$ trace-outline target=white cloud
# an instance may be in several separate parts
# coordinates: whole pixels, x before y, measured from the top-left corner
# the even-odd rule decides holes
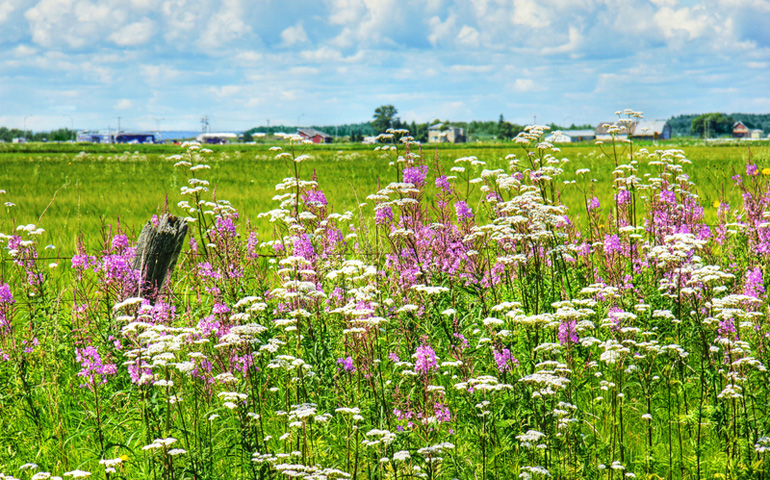
[[[428,20],[429,31],[428,40],[434,46],[445,41],[453,36],[456,29],[456,17],[451,14],[442,22],[439,16],[434,16]]]
[[[154,34],[155,30],[155,25],[153,21],[145,17],[139,21],[129,24],[118,30],[109,36],[109,40],[120,46],[137,46],[148,42]]]
[[[449,67],[449,71],[456,73],[467,73],[474,74],[487,73],[493,71],[496,67],[493,65],[453,65]]]
[[[523,93],[533,92],[542,90],[542,87],[537,84],[533,79],[524,79],[520,78],[515,80],[511,86],[515,91]]]
[[[550,9],[537,0],[514,0],[514,10],[512,20],[514,24],[527,26],[535,28],[543,28],[548,27],[551,23],[551,16],[561,14],[555,9]]]
[[[223,85],[225,86],[218,87],[212,86],[209,90],[215,95],[219,97],[231,97],[237,95],[242,92],[242,87],[238,85]]]
[[[28,57],[37,54],[38,50],[36,48],[26,45],[22,44],[13,49],[13,55],[17,57]]]
[[[10,2],[4,2],[0,4],[0,23],[6,22],[10,17],[15,8]]]
[[[297,25],[290,27],[286,29],[281,33],[281,37],[283,41],[287,46],[291,46],[300,43],[304,43],[308,41],[307,35],[301,23],[298,23]]]
[[[663,7],[655,14],[654,18],[657,24],[665,38],[670,39],[686,34],[688,40],[694,40],[703,36],[709,31],[713,31],[710,18],[702,11],[698,9],[682,8],[677,10],[667,7]]]
[[[127,110],[132,108],[133,106],[132,101],[128,99],[119,99],[113,107],[117,110]]]
[[[217,50],[229,44],[234,41],[243,37],[252,32],[251,27],[244,22],[244,7],[239,0],[224,0],[218,12],[211,16],[206,23],[197,42],[200,47],[208,51]]]
[[[243,66],[254,66],[263,59],[263,55],[256,51],[250,50],[238,52],[234,57],[236,62]]]
[[[464,24],[457,36],[458,42],[464,45],[472,47],[476,47],[480,44],[479,36],[479,32],[474,28]]]
[[[165,83],[179,77],[182,72],[172,67],[160,64],[162,65],[141,65],[140,70],[142,78],[151,84]]]

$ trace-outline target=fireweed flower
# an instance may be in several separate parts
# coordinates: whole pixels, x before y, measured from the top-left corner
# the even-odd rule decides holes
[[[506,372],[510,372],[519,363],[517,359],[513,357],[509,349],[505,348],[500,350],[494,349],[493,352],[494,358],[498,369],[501,373]]]
[[[415,366],[415,371],[419,374],[426,376],[432,371],[437,371],[438,369],[436,354],[432,347],[428,345],[422,345],[418,347],[416,352],[412,357],[416,359]]]
[[[408,167],[403,170],[403,180],[404,182],[413,184],[415,187],[420,188],[425,184],[425,180],[428,172],[428,168],[425,164],[421,166],[413,167]]]
[[[465,201],[460,200],[460,201],[455,202],[455,209],[458,221],[461,222],[472,220],[474,216],[472,210]]]
[[[356,371],[352,357],[349,356],[345,358],[338,358],[336,362],[340,367],[339,371],[343,371],[351,373]]]
[[[107,382],[107,376],[114,375],[118,372],[115,364],[104,364],[97,350],[97,347],[89,346],[83,349],[76,348],[76,360],[80,363],[82,368],[77,375],[87,382],[79,386],[82,388],[92,388],[97,384],[103,384]]]

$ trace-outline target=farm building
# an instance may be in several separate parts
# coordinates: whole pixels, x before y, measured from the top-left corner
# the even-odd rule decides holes
[[[733,124],[733,138],[748,138],[750,135],[750,131],[747,126],[740,121],[738,121]]]
[[[115,143],[138,144],[151,143],[155,143],[156,138],[154,133],[149,133],[145,132],[139,133],[123,132],[115,135]]]
[[[614,136],[618,139],[627,139],[629,135],[629,131],[627,126],[623,124],[619,124],[616,120],[611,122],[603,122],[598,125],[595,129],[595,138],[598,140],[611,140],[612,136],[609,132],[609,127],[620,126],[622,130]]]
[[[756,129],[751,131],[751,139],[762,139],[764,134],[763,130],[760,129]]]
[[[303,128],[297,130],[297,134],[301,136],[305,140],[309,140],[316,144],[323,143],[332,143],[333,137],[325,133],[312,128]]]
[[[198,135],[196,139],[198,142],[208,144],[225,144],[238,139],[238,135],[231,133],[203,133]]]
[[[544,139],[551,143],[572,143],[592,140],[596,138],[594,130],[568,130],[566,131],[555,132]]]
[[[448,126],[442,123],[438,123],[429,127],[428,132],[428,143],[464,143],[466,139],[465,133],[463,128]]]
[[[116,133],[113,131],[106,132],[102,131],[82,131],[77,134],[77,142],[110,144],[117,143],[127,144],[156,143],[156,134],[151,132],[124,132]]]
[[[632,138],[644,140],[666,140],[670,139],[672,135],[672,131],[671,127],[666,120],[641,120],[634,123],[632,128],[633,128]]]
[[[672,131],[671,127],[666,120],[641,120],[631,123],[607,122],[600,124],[596,127],[595,131],[597,140],[611,140],[612,136],[609,132],[609,128],[613,126],[619,126],[622,130],[616,134],[616,139],[627,139],[629,136],[639,140],[661,140],[670,139],[672,135]]]

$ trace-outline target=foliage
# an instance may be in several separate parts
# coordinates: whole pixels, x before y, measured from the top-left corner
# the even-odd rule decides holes
[[[396,115],[399,111],[392,105],[383,105],[376,108],[374,113],[372,125],[377,133],[385,133],[389,129],[395,127],[394,122],[396,119]]]
[[[734,121],[731,117],[726,116],[721,113],[711,113],[700,115],[692,120],[692,127],[691,127],[693,134],[700,136],[709,137],[732,133]]]
[[[489,163],[461,149],[425,153],[406,132],[391,130],[374,152],[383,177],[348,208],[335,207],[331,193],[340,176],[322,182],[311,157],[324,151],[290,136],[289,143],[271,147],[269,165],[281,171],[259,228],[237,209],[256,198],[229,199],[216,185],[219,170],[232,167],[234,150],[211,151],[193,143],[163,160],[178,188],[167,208],[190,223],[192,236],[171,281],[153,303],[133,296],[140,277],[132,267],[135,235],[116,225],[94,248],[79,240],[74,253],[52,263],[36,219],[2,217],[0,267],[0,473],[38,480],[52,476],[181,479],[336,478],[715,478],[765,478],[765,453],[770,449],[767,370],[770,330],[766,280],[770,249],[766,218],[770,209],[770,168],[766,154],[748,155],[727,186],[714,178],[714,204],[704,206],[693,181],[698,172],[682,149],[650,148],[620,141],[570,151],[578,165],[543,139],[547,128],[533,125],[514,139],[519,150],[502,158],[493,148]],[[152,163],[127,153],[123,166]],[[27,199],[13,191],[3,199],[20,205]],[[561,201],[568,190],[577,201],[570,209]],[[267,165],[249,160],[249,167],[262,173]],[[357,157],[349,162],[362,169],[366,163]]]
[[[27,141],[39,142],[48,141],[54,141],[59,142],[72,141],[76,139],[76,132],[67,128],[63,128],[47,132],[40,132],[24,131],[21,129],[10,129],[6,127],[0,127],[0,142],[11,142],[15,139],[19,138],[23,138]]]

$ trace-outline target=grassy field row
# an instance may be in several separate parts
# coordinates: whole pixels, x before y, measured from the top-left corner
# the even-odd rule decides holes
[[[33,223],[47,230],[41,241],[54,245],[64,253],[72,253],[80,235],[92,248],[103,231],[120,227],[129,233],[135,232],[168,201],[172,213],[180,199],[179,189],[186,184],[185,173],[173,167],[174,161],[167,158],[182,151],[179,146],[66,145],[30,144],[13,147],[6,144],[0,152],[0,189],[8,192],[0,197],[0,202],[15,204],[0,213],[0,232],[10,233],[17,225]],[[212,169],[207,176],[219,199],[229,200],[240,212],[263,230],[270,227],[258,214],[274,208],[274,184],[293,173],[264,145],[210,146]],[[394,181],[387,164],[393,159],[368,145],[308,146],[311,159],[301,164],[303,178],[314,174],[336,211],[353,210],[381,185]],[[721,199],[733,203],[740,199],[729,178],[744,169],[749,154],[762,170],[770,165],[770,146],[716,145],[687,145],[684,152],[694,165],[692,178],[709,219],[714,215],[713,202]],[[604,205],[611,200],[611,193],[606,187],[614,168],[611,147],[587,144],[562,147],[560,155],[570,160],[564,167],[568,177],[577,179],[576,185],[563,185],[562,202],[574,213],[582,211],[584,193],[590,189],[589,179],[597,179],[594,193]],[[425,146],[423,152],[431,169],[435,169],[437,159],[447,175],[456,158],[473,155],[487,164],[470,173],[480,174],[482,169],[507,168],[509,153],[525,158],[525,150],[512,143],[506,144]],[[578,179],[573,173],[582,168],[591,169],[590,174]],[[633,148],[653,151],[658,147],[642,144]],[[674,143],[661,148],[679,148]]]

